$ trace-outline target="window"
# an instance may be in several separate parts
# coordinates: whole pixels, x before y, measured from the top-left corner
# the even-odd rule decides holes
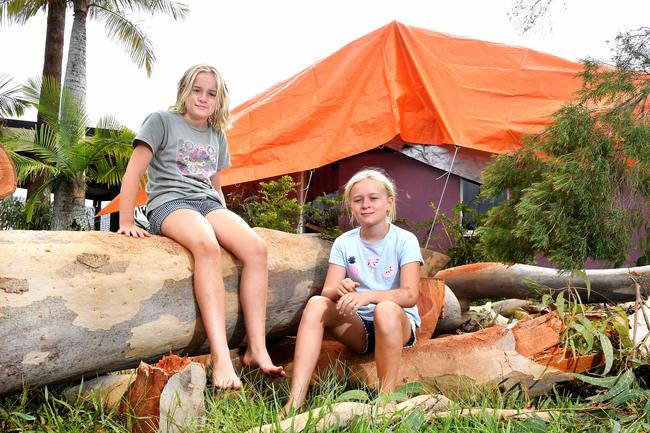
[[[500,204],[507,199],[507,192],[505,191],[500,194],[497,198],[490,200],[483,200],[477,203],[477,198],[480,192],[480,184],[463,178],[461,178],[461,202],[474,209],[478,215],[483,215],[491,208]],[[462,225],[469,230],[474,230],[477,225],[476,217],[473,213],[463,212],[461,217],[462,219]]]

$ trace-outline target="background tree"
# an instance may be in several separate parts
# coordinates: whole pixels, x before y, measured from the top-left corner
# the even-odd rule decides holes
[[[650,91],[650,28],[643,28],[617,35],[614,51],[614,68],[594,60],[584,61],[583,85],[575,101],[564,106],[554,116],[556,121],[542,133],[526,139],[522,149],[509,156],[500,156],[483,171],[482,198],[495,197],[504,190],[509,190],[509,201],[489,211],[481,233],[481,247],[485,253],[496,260],[508,263],[531,262],[537,253],[543,253],[560,268],[569,270],[582,269],[588,257],[617,264],[623,262],[631,249],[630,238],[639,230],[647,215],[650,192],[650,125],[648,121],[648,95]]]
[[[5,118],[22,115],[25,107],[24,101],[21,100],[20,95],[20,88],[16,86],[10,87],[12,79],[4,74],[0,74],[0,127]]]
[[[83,108],[79,106],[67,91],[63,91],[61,99],[61,109],[65,111],[68,121],[64,123],[59,122],[55,113],[49,111],[49,101],[60,93],[60,87],[55,80],[44,80],[43,84],[36,80],[31,80],[23,89],[29,104],[42,110],[45,121],[39,133],[43,140],[37,141],[25,133],[12,140],[7,140],[7,149],[15,165],[19,181],[24,181],[39,175],[43,177],[44,181],[37,193],[26,202],[26,211],[28,220],[30,219],[38,196],[42,191],[52,189],[64,192],[55,196],[53,207],[51,228],[55,230],[88,229],[88,223],[85,205],[85,187],[88,180],[110,186],[119,184],[121,180],[132,151],[131,143],[136,134],[121,126],[113,119],[108,117],[101,119],[96,128],[95,135],[87,139],[87,117]]]
[[[62,76],[63,53],[65,29],[65,23],[67,4],[67,0],[5,0],[0,2],[0,22],[24,24],[39,12],[46,11],[47,15],[47,23],[42,76],[61,82]],[[43,178],[37,177],[25,185],[27,189],[27,197],[31,197],[36,189],[43,183]],[[36,131],[40,130],[44,122],[42,113],[37,113],[37,124]],[[58,111],[59,103],[59,96],[50,101],[52,105],[51,110]],[[49,194],[44,194],[40,198],[43,202]],[[37,135],[34,140],[40,140]]]

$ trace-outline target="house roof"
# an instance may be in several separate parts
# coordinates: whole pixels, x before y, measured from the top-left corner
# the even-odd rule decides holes
[[[530,49],[460,37],[393,22],[352,42],[331,55],[233,109],[233,128],[227,133],[233,166],[222,173],[223,185],[260,179],[315,168],[371,149],[400,137],[402,142],[427,145],[451,144],[492,153],[503,153],[518,148],[523,134],[540,132],[550,121],[550,115],[580,87],[580,81],[575,75],[582,69],[580,64]]]

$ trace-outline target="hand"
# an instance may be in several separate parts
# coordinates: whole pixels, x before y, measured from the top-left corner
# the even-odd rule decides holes
[[[349,278],[344,278],[346,279],[341,280],[336,287],[336,292],[340,298],[341,297],[348,293],[356,292],[356,289],[361,285],[357,282],[356,282]]]
[[[119,234],[123,234],[129,237],[133,237],[142,238],[151,236],[149,232],[137,226],[133,223],[129,223],[125,224],[121,224],[117,232]]]
[[[340,314],[344,316],[354,314],[360,308],[370,303],[368,300],[367,296],[369,292],[358,292],[354,291],[344,295],[338,300],[337,305],[337,310]]]

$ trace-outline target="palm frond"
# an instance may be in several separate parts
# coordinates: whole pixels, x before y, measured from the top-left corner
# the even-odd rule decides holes
[[[8,145],[5,148],[15,166],[18,180],[22,182],[33,179],[38,176],[41,175],[47,178],[51,176],[56,176],[59,171],[55,166],[37,160],[28,156],[18,153]]]
[[[38,110],[44,122],[48,124],[53,129],[58,129],[58,122],[59,108],[58,104],[61,88],[59,81],[51,77],[39,78],[30,78],[22,87],[25,100],[28,104]]]
[[[57,182],[57,177],[51,176],[53,177],[46,178],[42,185],[39,186],[29,199],[25,203],[25,211],[26,221],[29,222],[31,221],[34,211],[35,206],[39,199],[47,191],[52,191],[54,186]]]
[[[17,117],[22,115],[26,105],[25,101],[20,98],[20,86],[8,87],[12,79],[6,75],[0,73],[0,118],[3,118],[13,116]]]
[[[186,4],[174,1],[164,0],[106,0],[102,2],[105,7],[114,10],[119,10],[123,12],[134,12],[148,14],[152,15],[158,13],[165,15],[170,16],[175,20],[180,20],[184,19],[189,15],[190,9]]]
[[[130,57],[133,62],[139,67],[144,67],[148,77],[151,75],[152,66],[155,61],[155,56],[150,38],[141,28],[139,25],[131,21],[119,10],[111,10],[107,8],[96,8],[95,13],[96,19],[103,21],[109,37],[118,43]]]
[[[41,10],[46,11],[47,0],[0,0],[0,27],[14,23],[22,25],[24,24]]]

